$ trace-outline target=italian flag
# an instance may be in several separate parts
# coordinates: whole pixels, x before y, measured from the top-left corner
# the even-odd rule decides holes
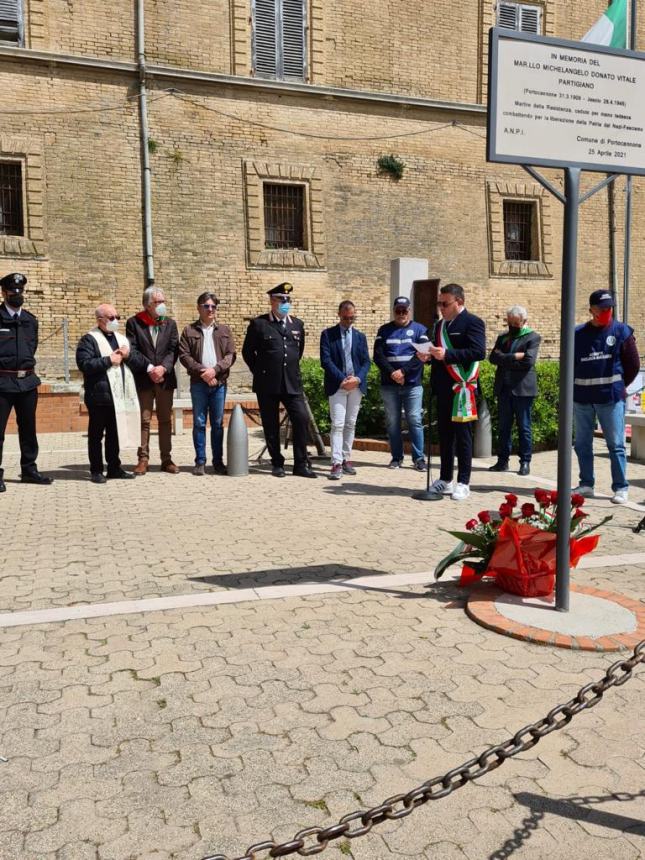
[[[585,35],[581,41],[585,42],[625,49],[627,45],[627,0],[614,0],[594,25]]]

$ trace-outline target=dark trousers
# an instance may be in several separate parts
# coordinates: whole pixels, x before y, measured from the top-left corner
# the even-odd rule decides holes
[[[281,402],[285,407],[291,423],[293,438],[294,468],[302,467],[308,463],[306,444],[309,419],[303,394],[289,394],[283,391],[279,394],[258,393],[257,396],[261,419],[266,442],[273,466],[283,466],[285,459],[280,448],[279,419],[279,411]]]
[[[473,446],[474,422],[452,422],[452,407],[453,399],[451,394],[450,397],[437,397],[438,426],[440,455],[440,479],[449,482],[453,480],[455,448],[456,450],[458,467],[457,474],[457,482],[469,485],[471,473]]]
[[[0,393],[0,477],[4,474],[1,466],[5,432],[11,409],[15,409],[21,455],[20,465],[22,474],[35,469],[39,450],[36,432],[36,412],[38,396],[38,390],[35,388],[25,392]]]
[[[510,388],[503,388],[498,396],[499,433],[498,450],[498,461],[507,462],[511,454],[511,439],[513,420],[516,419],[518,431],[520,462],[530,463],[532,454],[532,434],[531,411],[534,398],[512,395]]]
[[[88,405],[89,420],[88,431],[88,451],[91,473],[102,473],[104,468],[102,441],[105,434],[105,457],[108,473],[117,472],[121,466],[119,455],[119,444],[115,410],[113,405]]]

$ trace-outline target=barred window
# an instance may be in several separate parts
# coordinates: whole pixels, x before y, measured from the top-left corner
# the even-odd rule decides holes
[[[0,0],[0,45],[18,46],[22,45],[22,0]]]
[[[20,236],[24,235],[24,229],[22,195],[22,164],[17,162],[0,162],[0,235],[11,235]]]
[[[505,250],[505,259],[510,260],[530,261],[538,259],[535,237],[536,232],[534,222],[535,218],[535,204],[515,201],[503,201],[503,207]]]
[[[497,27],[523,32],[541,34],[542,32],[542,8],[538,5],[508,2],[500,2],[498,6],[497,21]]]
[[[280,183],[264,183],[263,189],[264,195],[264,214],[265,248],[270,249],[289,249],[306,250],[305,205],[305,187],[301,185]]]
[[[307,0],[253,0],[252,12],[253,30],[253,67],[255,74],[261,77],[282,79],[303,80],[305,76],[305,40]]]

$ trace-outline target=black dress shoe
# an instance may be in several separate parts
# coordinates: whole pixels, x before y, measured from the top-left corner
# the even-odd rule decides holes
[[[306,478],[316,478],[319,476],[308,466],[302,466],[293,469],[293,475]]]
[[[21,474],[21,482],[26,483],[40,485],[49,485],[53,483],[53,479],[40,473],[37,469],[35,469],[28,472]]]
[[[530,467],[529,463],[525,462],[521,462],[523,463],[520,463],[520,467],[518,473],[521,476],[526,476],[530,474]]]
[[[106,483],[106,477],[101,473],[91,473],[90,477],[90,481],[97,484],[102,484]]]
[[[132,472],[128,472],[122,469],[117,470],[119,471],[111,472],[107,472],[107,479],[133,479],[136,477]]]
[[[275,477],[281,478],[285,477],[286,474],[283,466],[274,466],[272,469],[272,475]]]
[[[0,478],[0,493],[6,492],[6,486],[4,481],[3,478]]]
[[[488,471],[497,472],[504,472],[509,470],[509,466],[508,461],[504,462],[498,460],[496,463],[488,468]]]

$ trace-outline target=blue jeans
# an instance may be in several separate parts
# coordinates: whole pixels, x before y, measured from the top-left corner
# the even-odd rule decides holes
[[[211,386],[201,381],[199,382],[191,382],[190,390],[193,410],[193,440],[195,451],[195,461],[197,465],[206,463],[206,430],[207,418],[210,417],[211,431],[211,444],[213,464],[223,464],[223,419],[227,387],[226,385]]]
[[[530,463],[532,454],[532,436],[531,411],[534,397],[528,396],[516,396],[512,394],[510,388],[502,388],[498,396],[499,436],[498,445],[498,460],[505,463],[510,459],[512,445],[511,436],[514,417],[517,423],[519,443],[519,454],[520,462]]]
[[[422,420],[423,386],[382,385],[381,390],[385,411],[386,425],[392,458],[396,460],[402,460],[404,455],[401,431],[401,407],[404,409],[409,430],[412,449],[412,456],[415,461],[424,456],[424,436]]]
[[[625,427],[625,401],[588,404],[574,402],[575,448],[579,463],[581,485],[593,487],[595,479],[594,472],[593,435],[596,416],[601,426],[609,453],[610,459],[613,492],[627,488],[626,471]]]

